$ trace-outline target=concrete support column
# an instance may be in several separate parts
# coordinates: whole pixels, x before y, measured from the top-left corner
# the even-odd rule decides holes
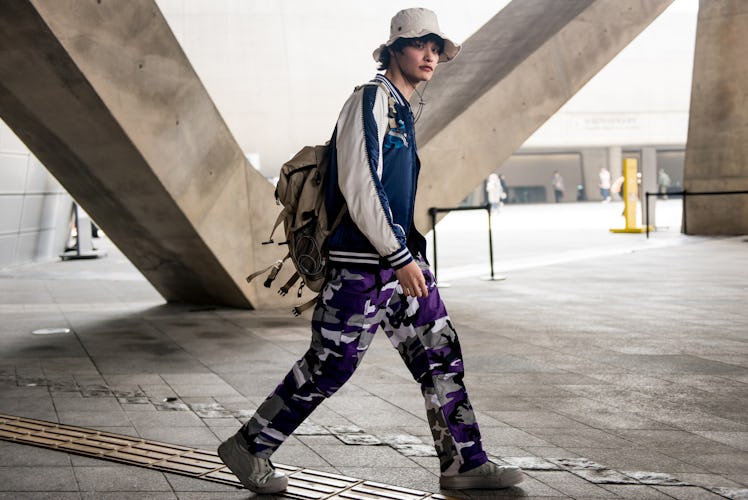
[[[701,0],[698,19],[688,137],[684,175],[684,188],[690,192],[748,191],[748,3],[743,0]],[[686,220],[684,231],[689,234],[748,234],[748,195],[723,195],[719,196],[688,196],[684,216]]]

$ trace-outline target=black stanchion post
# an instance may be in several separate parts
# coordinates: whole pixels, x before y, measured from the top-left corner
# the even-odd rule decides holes
[[[502,281],[507,278],[504,276],[496,276],[494,268],[494,260],[493,241],[492,228],[491,205],[487,204],[485,208],[488,214],[488,231],[489,253],[490,271],[490,275],[486,280],[493,281]]]
[[[75,229],[76,227],[76,243],[74,249],[63,252],[60,256],[63,261],[78,259],[90,259],[102,257],[107,255],[106,251],[96,249],[93,245],[92,236],[92,223],[88,214],[78,205],[74,202],[73,206]]]
[[[494,265],[493,246],[492,235],[491,212],[491,205],[486,203],[486,208],[488,216],[488,233],[489,249],[490,271],[490,279],[494,281]]]
[[[712,196],[735,195],[748,195],[748,190],[732,191],[702,192],[687,192],[685,189],[677,192],[667,192],[671,196],[682,196],[682,223],[681,232],[684,234],[688,234],[687,229],[687,196]],[[660,193],[652,193],[646,192],[645,194],[646,204],[644,212],[645,215],[647,239],[649,236],[649,212],[648,201],[650,196],[657,196],[659,200]]]
[[[491,275],[488,279],[492,281],[498,281],[506,279],[504,276],[495,276],[494,271],[493,244],[491,217],[491,212],[490,203],[483,206],[458,207],[446,208],[432,207],[428,209],[431,220],[433,236],[433,248],[434,260],[433,264],[434,276],[436,283],[443,287],[450,286],[445,283],[439,283],[438,278],[438,265],[437,248],[436,225],[436,215],[440,212],[465,211],[472,210],[487,210],[488,214],[490,266]]]
[[[646,235],[647,240],[649,237],[649,204],[649,198],[651,193],[646,191],[645,196],[645,217]]]

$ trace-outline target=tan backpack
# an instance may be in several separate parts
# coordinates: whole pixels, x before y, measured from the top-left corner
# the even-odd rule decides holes
[[[296,270],[294,274],[277,292],[284,296],[301,279],[298,295],[300,298],[304,286],[316,292],[321,291],[327,271],[327,238],[339,224],[347,211],[346,205],[332,220],[327,212],[325,204],[325,180],[329,163],[329,142],[323,145],[306,146],[282,166],[275,192],[276,203],[284,207],[275,222],[269,238],[263,245],[274,243],[273,235],[282,222],[286,239],[278,245],[288,245],[288,254],[282,259],[247,277],[247,282],[269,271],[264,286],[269,288],[287,259],[291,258]],[[298,315],[316,303],[317,297],[304,304],[294,307],[293,314]],[[389,102],[390,112],[394,114],[394,100],[390,95]],[[390,94],[381,82],[368,84],[376,84]]]
[[[346,211],[345,205],[331,224],[326,210],[324,193],[325,185],[324,181],[329,163],[329,142],[323,145],[305,146],[291,159],[282,166],[275,192],[276,203],[284,206],[276,220],[269,238],[263,245],[275,243],[273,235],[282,222],[286,241],[278,242],[279,245],[288,245],[288,254],[282,259],[264,269],[258,271],[247,277],[248,282],[270,270],[263,286],[269,288],[286,260],[290,257],[297,271],[279,290],[279,295],[286,295],[292,286],[301,280],[298,294],[300,298],[304,286],[316,292],[320,291],[325,279],[327,264],[326,240],[330,233],[337,227]],[[294,313],[298,315],[316,302],[316,298],[310,302],[294,308]]]

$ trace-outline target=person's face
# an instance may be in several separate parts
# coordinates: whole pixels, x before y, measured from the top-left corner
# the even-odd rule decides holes
[[[413,83],[417,83],[431,79],[439,59],[439,45],[432,41],[422,41],[416,40],[410,45],[403,48],[402,53],[395,52],[394,56],[398,59],[403,76]]]

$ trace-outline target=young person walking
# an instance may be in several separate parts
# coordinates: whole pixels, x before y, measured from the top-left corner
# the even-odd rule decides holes
[[[463,365],[460,344],[425,259],[426,241],[413,225],[415,196],[420,163],[417,155],[414,118],[408,101],[420,82],[429,82],[438,63],[452,60],[461,48],[441,33],[435,14],[424,8],[400,10],[392,19],[390,39],[372,54],[383,73],[354,91],[342,108],[332,139],[326,193],[327,213],[338,213],[344,205],[348,212],[329,240],[329,271],[312,319],[311,347],[241,429],[217,449],[222,460],[249,490],[261,493],[278,493],[287,487],[287,478],[275,469],[269,459],[273,453],[324,399],[335,393],[352,376],[380,325],[397,350],[422,390],[441,470],[440,485],[443,489],[504,488],[521,482],[524,476],[518,467],[496,465],[489,461],[481,445],[481,436],[463,381]]]

